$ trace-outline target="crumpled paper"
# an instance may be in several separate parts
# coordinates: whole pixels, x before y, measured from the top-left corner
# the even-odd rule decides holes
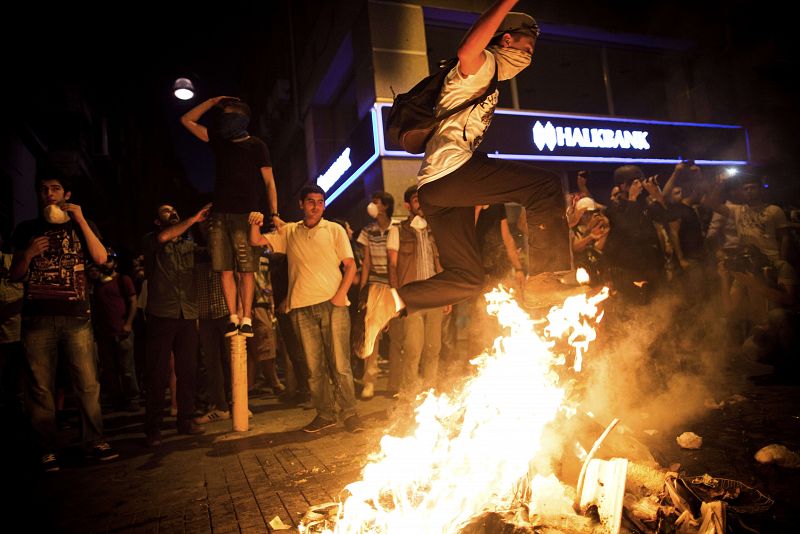
[[[800,456],[783,445],[775,444],[771,444],[762,448],[755,454],[755,458],[759,463],[766,464],[773,463],[781,467],[794,468],[800,468]]]
[[[275,516],[269,523],[271,530],[288,530],[292,528],[292,525],[287,525],[283,522],[279,516]]]
[[[675,439],[681,448],[688,449],[701,449],[703,441],[702,437],[692,432],[685,432]]]

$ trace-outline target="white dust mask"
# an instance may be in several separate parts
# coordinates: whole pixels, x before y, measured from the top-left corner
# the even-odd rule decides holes
[[[497,67],[498,80],[507,80],[512,78],[531,64],[531,56],[528,52],[511,47],[492,46],[488,49],[494,56],[496,61]]]
[[[367,206],[367,212],[371,218],[377,218],[377,217],[379,213],[378,207],[374,202],[370,202]]]
[[[62,224],[67,222],[70,220],[69,215],[56,204],[50,204],[44,207],[43,213],[44,217],[49,223],[54,224]]]
[[[412,220],[410,224],[411,227],[418,230],[421,230],[427,227],[427,221],[422,217],[418,215],[412,219]]]

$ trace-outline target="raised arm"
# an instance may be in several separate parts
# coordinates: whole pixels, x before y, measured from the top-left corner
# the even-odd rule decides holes
[[[225,96],[217,96],[200,103],[182,116],[180,120],[182,125],[190,131],[194,135],[203,141],[208,143],[209,139],[207,128],[198,122],[201,117],[210,109],[222,100],[226,98],[232,98]]]
[[[66,203],[63,209],[71,216],[73,220],[80,228],[86,243],[89,255],[94,263],[101,264],[107,262],[107,250],[95,233],[93,229],[83,215],[81,207],[78,204]]]
[[[263,224],[264,217],[262,213],[258,212],[251,212],[248,217],[248,221],[250,225],[249,236],[248,240],[251,246],[263,246],[273,248],[270,242],[268,234],[262,234],[260,229]]]
[[[159,244],[164,244],[182,235],[194,224],[203,221],[207,218],[212,205],[210,202],[195,214],[187,219],[176,224],[163,229],[156,236]]]
[[[277,229],[278,229],[286,224],[279,216],[278,211],[277,190],[272,167],[262,167],[261,170],[262,178],[265,184],[270,211],[270,217]]]
[[[726,177],[725,171],[721,171],[717,176],[715,185],[711,191],[706,197],[704,201],[705,207],[727,218],[731,216],[731,212],[721,199],[723,184]]]
[[[488,45],[506,15],[517,2],[517,0],[497,0],[476,22],[467,33],[461,43],[458,51],[459,71],[464,76],[475,74],[483,64],[485,59],[483,51]]]

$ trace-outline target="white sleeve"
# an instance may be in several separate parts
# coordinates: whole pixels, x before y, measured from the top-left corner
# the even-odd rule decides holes
[[[399,251],[399,231],[397,225],[392,225],[389,229],[386,242],[386,246],[387,250]]]
[[[454,67],[450,74],[446,77],[445,86],[452,85],[458,85],[468,87],[484,89],[488,86],[493,76],[496,62],[493,54],[487,50],[484,50],[484,60],[478,71],[473,74],[466,76],[462,75],[459,68],[460,62]]]
[[[337,257],[341,261],[347,258],[353,258],[352,248],[348,239],[345,230],[339,225],[334,222],[331,227],[333,230],[333,236]]]
[[[288,224],[281,227],[279,231],[263,234],[267,241],[268,245],[272,252],[285,254],[287,247],[287,232],[290,225]]]

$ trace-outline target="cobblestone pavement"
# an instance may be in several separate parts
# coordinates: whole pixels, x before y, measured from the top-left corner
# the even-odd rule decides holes
[[[207,434],[197,437],[175,435],[174,428],[166,431],[163,447],[147,449],[140,431],[142,414],[108,414],[105,419],[107,434],[122,456],[105,464],[87,464],[74,448],[66,448],[59,473],[37,474],[16,450],[4,452],[11,498],[3,499],[10,512],[24,518],[22,532],[107,533],[260,533],[278,531],[268,526],[275,518],[292,528],[310,505],[333,501],[345,485],[357,478],[369,452],[376,450],[396,401],[380,395],[368,402],[359,401],[359,410],[368,429],[363,434],[348,434],[341,425],[311,436],[298,430],[313,417],[313,410],[281,405],[274,397],[250,399],[254,415],[249,432],[232,433],[230,420],[207,425]],[[679,463],[684,474],[704,474],[735,479],[757,488],[777,500],[770,513],[747,517],[748,525],[762,532],[797,532],[792,515],[800,481],[800,471],[758,465],[753,459],[754,452],[768,443],[782,443],[796,450],[800,447],[800,388],[796,385],[761,385],[742,379],[736,389],[746,400],[719,410],[710,410],[688,428],[705,437],[702,450],[684,451],[675,444],[675,433],[641,437],[662,465]],[[78,438],[74,429],[62,432],[63,436]]]

